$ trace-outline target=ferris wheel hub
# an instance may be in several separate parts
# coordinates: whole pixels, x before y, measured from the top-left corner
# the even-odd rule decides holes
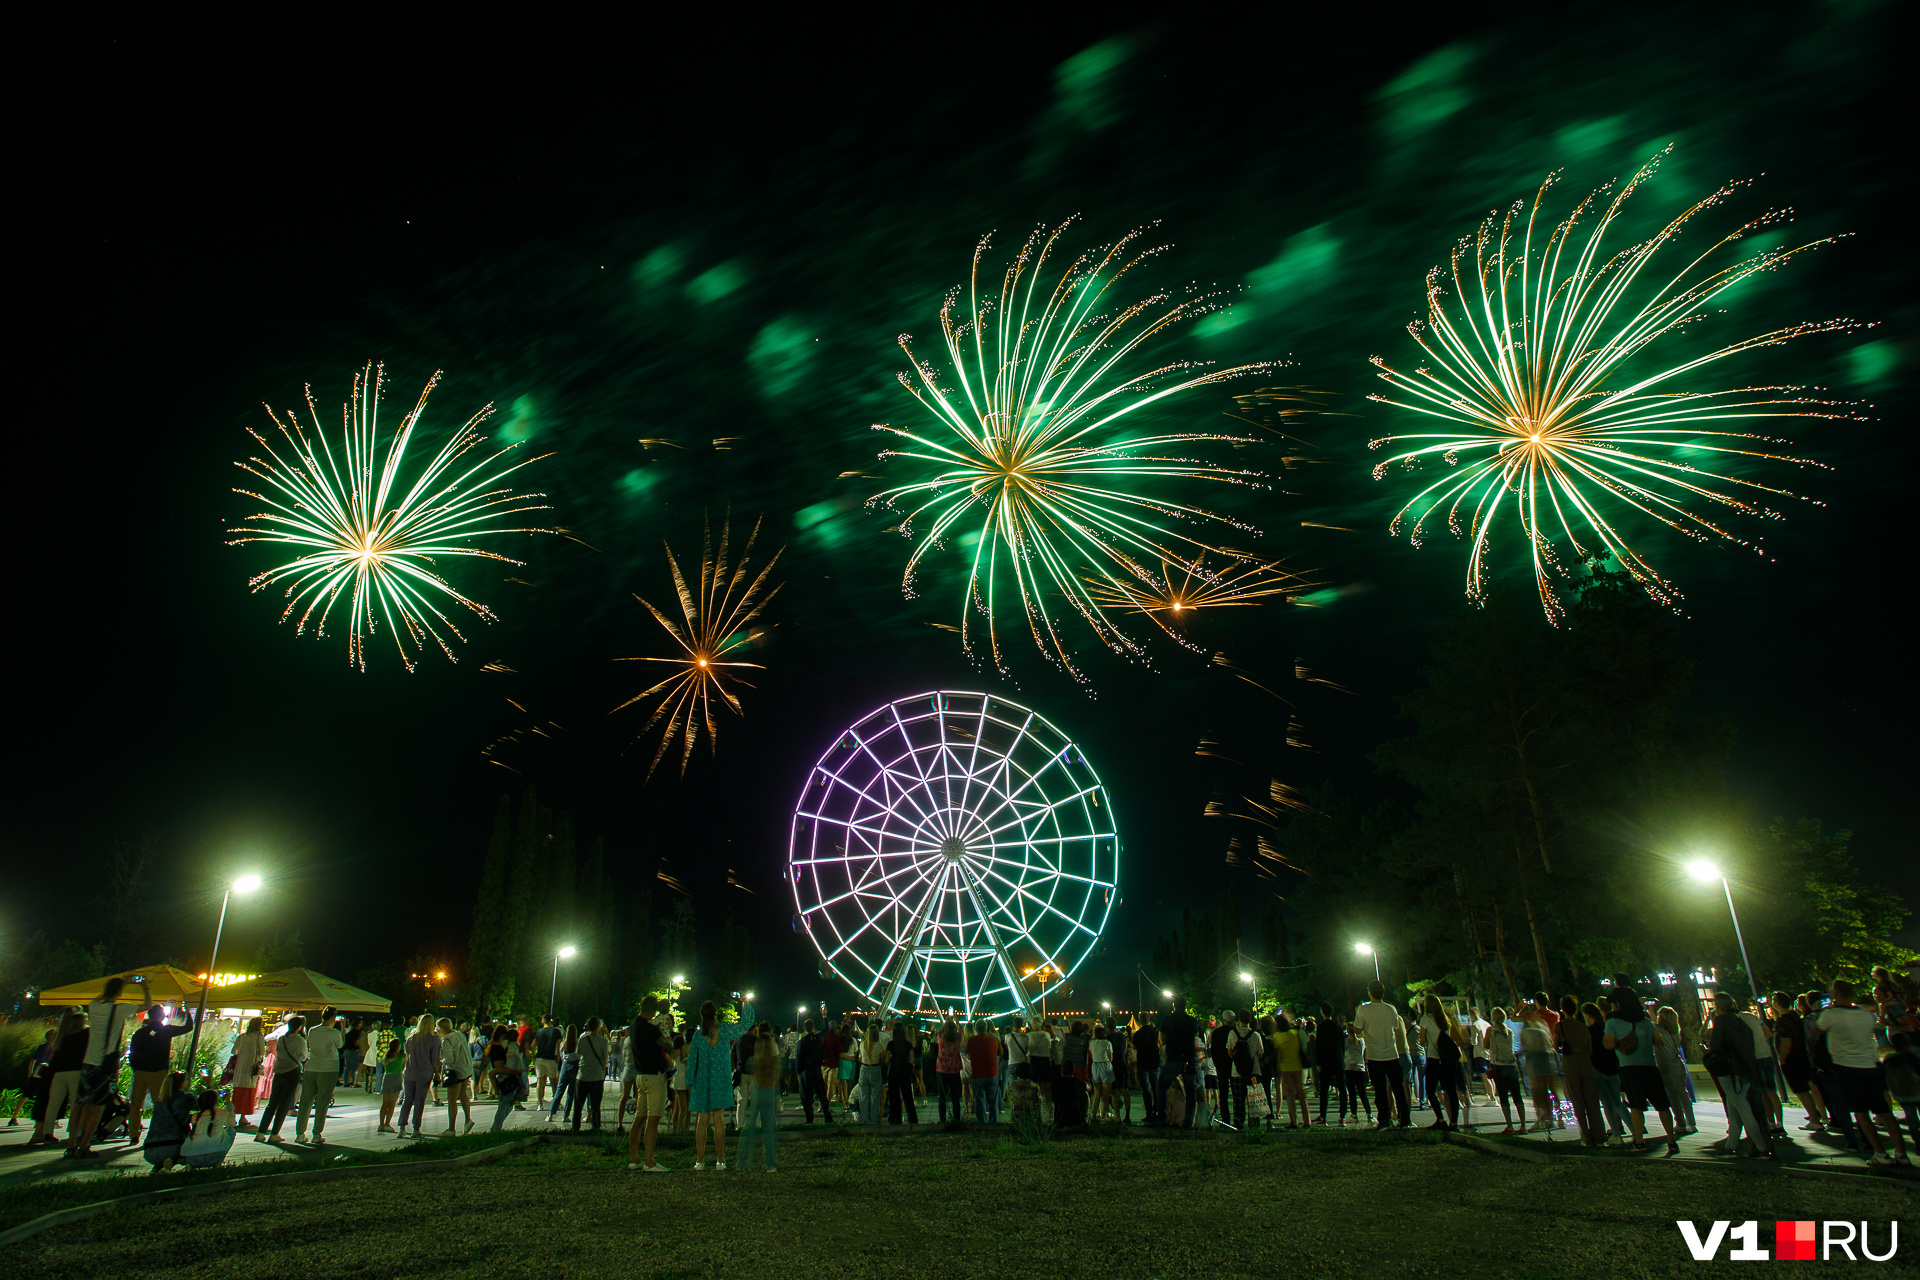
[[[967,851],[964,841],[957,837],[951,837],[944,841],[941,847],[941,852],[946,862],[951,863],[956,863],[961,861],[966,857]]]

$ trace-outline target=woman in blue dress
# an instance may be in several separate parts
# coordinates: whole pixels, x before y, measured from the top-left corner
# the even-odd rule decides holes
[[[709,1000],[701,1005],[699,1027],[688,1045],[687,1073],[696,1144],[696,1170],[706,1170],[706,1130],[711,1124],[715,1148],[715,1170],[725,1170],[725,1110],[733,1105],[731,1046],[743,1031],[754,1024],[754,1006],[745,1003],[739,1022],[719,1024],[715,1005]]]

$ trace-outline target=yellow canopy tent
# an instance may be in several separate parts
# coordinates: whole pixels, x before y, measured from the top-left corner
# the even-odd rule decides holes
[[[43,1008],[86,1004],[100,997],[109,977],[123,978],[126,983],[115,1003],[138,1005],[144,1003],[150,995],[154,1003],[169,1004],[189,1003],[197,999],[205,984],[194,976],[166,965],[154,965],[40,991],[36,998]]]
[[[248,1007],[297,1011],[318,1010],[330,1006],[343,1012],[390,1012],[391,1001],[308,969],[294,967],[215,989],[221,1007]]]

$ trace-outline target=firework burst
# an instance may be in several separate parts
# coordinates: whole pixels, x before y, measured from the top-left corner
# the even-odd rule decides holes
[[[1206,566],[1204,554],[1193,563],[1161,561],[1159,574],[1139,579],[1096,578],[1087,580],[1089,596],[1104,610],[1144,615],[1180,644],[1197,652],[1204,652],[1179,629],[1201,612],[1226,607],[1255,605],[1265,598],[1283,595],[1293,598],[1313,585],[1278,561],[1237,560],[1216,571]]]
[[[503,485],[505,478],[538,457],[498,466],[518,445],[508,446],[469,466],[461,460],[486,439],[476,428],[492,412],[489,404],[461,426],[412,480],[407,478],[406,455],[427,401],[442,375],[436,371],[386,447],[384,458],[379,455],[378,412],[384,365],[370,364],[355,377],[351,398],[345,407],[338,454],[322,428],[310,388],[305,392],[311,433],[291,410],[282,417],[267,408],[284,442],[282,452],[263,432],[247,429],[267,454],[235,464],[267,483],[268,493],[234,490],[268,506],[231,533],[230,545],[261,541],[306,549],[297,559],[250,578],[254,592],[285,583],[287,604],[280,621],[298,613],[297,634],[311,623],[322,638],[335,605],[347,601],[349,662],[365,671],[367,641],[384,622],[408,671],[429,638],[457,661],[443,633],[463,642],[465,638],[436,602],[443,597],[492,622],[496,615],[452,586],[433,567],[440,557],[479,557],[518,566],[523,562],[472,544],[476,538],[561,531],[511,524],[508,517],[549,507]]]
[[[1065,225],[1030,235],[1001,278],[998,292],[981,293],[981,264],[991,237],[977,245],[963,313],[958,286],[946,298],[940,321],[956,387],[943,387],[933,366],[914,356],[909,335],[899,338],[914,367],[898,378],[933,417],[941,430],[920,432],[881,425],[908,443],[880,456],[910,458],[935,468],[927,478],[885,490],[868,500],[906,511],[899,530],[910,539],[923,526],[902,578],[909,597],[925,554],[950,538],[974,535],[960,630],[964,647],[973,653],[972,613],[982,614],[994,665],[1006,671],[995,618],[1002,601],[1017,599],[1037,648],[1080,679],[1048,599],[1063,599],[1110,649],[1133,654],[1140,649],[1107,614],[1091,582],[1124,596],[1127,583],[1151,583],[1153,563],[1179,564],[1198,574],[1200,556],[1227,553],[1171,522],[1245,526],[1201,508],[1143,495],[1118,486],[1171,480],[1252,483],[1260,475],[1165,453],[1196,442],[1247,439],[1210,433],[1122,434],[1130,416],[1182,392],[1270,368],[1266,363],[1190,373],[1197,367],[1180,361],[1128,376],[1124,369],[1143,344],[1177,322],[1202,314],[1214,304],[1204,293],[1177,301],[1163,293],[1123,306],[1113,297],[1126,272],[1159,249],[1138,249],[1139,231],[1074,259],[1049,288],[1041,277]]]
[[[640,595],[635,596],[682,650],[674,656],[617,659],[666,663],[675,669],[664,679],[612,709],[616,711],[657,698],[652,714],[636,736],[643,738],[662,720],[667,725],[647,773],[649,780],[677,736],[683,740],[681,771],[684,775],[703,724],[711,752],[717,736],[714,702],[722,702],[737,715],[744,712],[731,686],[753,687],[738,673],[747,669],[763,669],[763,665],[725,658],[753,641],[748,626],[778,593],[783,583],[766,590],[767,580],[785,547],[780,548],[748,583],[749,561],[761,527],[758,519],[736,561],[729,567],[729,522],[724,520],[717,550],[712,546],[710,527],[704,527],[698,591],[691,589],[670,546],[665,549],[683,620],[678,624]]]
[[[1702,469],[1709,462],[1751,459],[1820,465],[1767,450],[1778,440],[1723,428],[1728,424],[1778,417],[1854,418],[1844,405],[1794,394],[1801,388],[1765,385],[1701,391],[1674,385],[1717,361],[1804,335],[1856,328],[1849,319],[1802,323],[1753,336],[1667,366],[1627,373],[1627,364],[1662,337],[1705,316],[1708,304],[1737,285],[1831,239],[1789,248],[1769,248],[1725,265],[1712,265],[1719,250],[1790,215],[1773,210],[1721,237],[1669,278],[1662,273],[1639,289],[1641,274],[1696,216],[1723,201],[1742,184],[1724,185],[1645,240],[1608,254],[1602,245],[1626,201],[1659,164],[1656,155],[1611,197],[1582,246],[1574,243],[1582,220],[1609,190],[1594,191],[1549,232],[1540,215],[1555,175],[1541,185],[1530,209],[1522,200],[1455,246],[1450,299],[1442,267],[1428,273],[1428,322],[1408,327],[1431,363],[1405,373],[1374,357],[1383,379],[1410,398],[1370,397],[1442,421],[1441,431],[1388,436],[1370,443],[1419,442],[1376,466],[1374,475],[1440,458],[1451,470],[1413,496],[1392,519],[1396,535],[1411,517],[1410,537],[1419,546],[1427,519],[1443,510],[1449,529],[1470,539],[1467,594],[1483,597],[1492,529],[1511,509],[1528,544],[1542,607],[1554,621],[1565,611],[1554,583],[1562,574],[1556,540],[1581,559],[1604,553],[1618,560],[1655,599],[1672,605],[1679,593],[1635,551],[1606,508],[1621,505],[1696,539],[1724,538],[1751,547],[1704,509],[1778,519],[1768,502],[1795,495],[1755,481]]]

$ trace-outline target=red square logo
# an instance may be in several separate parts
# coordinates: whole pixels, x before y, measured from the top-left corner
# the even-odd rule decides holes
[[[1816,1223],[1812,1221],[1776,1221],[1776,1233],[1775,1260],[1815,1260]]]

